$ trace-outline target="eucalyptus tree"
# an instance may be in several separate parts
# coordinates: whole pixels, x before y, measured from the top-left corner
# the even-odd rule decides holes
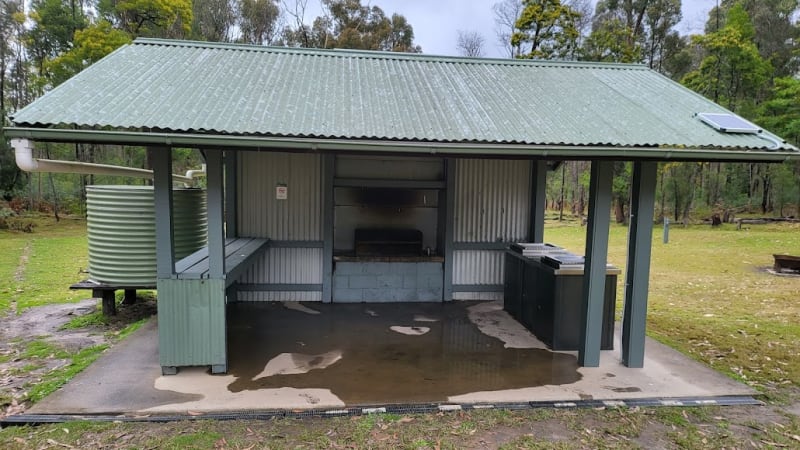
[[[261,45],[268,45],[274,43],[280,31],[280,17],[281,13],[280,8],[275,0],[237,0],[238,8],[238,16],[236,19],[240,33],[239,41],[246,43]]]
[[[580,35],[578,27],[581,14],[561,0],[524,0],[522,4],[523,8],[515,23],[515,30],[511,37],[511,44],[515,49],[515,55],[520,58],[543,59],[574,59],[577,50]]]
[[[116,28],[120,29],[135,37],[183,38],[189,36],[193,20],[192,5],[192,0],[98,0],[97,9],[100,16],[109,22]]]
[[[322,0],[323,13],[314,20],[310,27],[298,19],[297,14],[289,11],[289,15],[295,17],[297,24],[293,27],[286,27],[281,34],[281,44],[290,46],[326,48],[341,48],[403,52],[421,52],[421,48],[415,44],[413,28],[404,16],[397,14],[388,17],[383,10],[376,6],[362,5],[360,0]]]
[[[193,38],[198,39],[215,42],[229,42],[233,40],[235,33],[235,26],[238,15],[236,6],[233,0],[192,0],[192,16],[191,33]]]

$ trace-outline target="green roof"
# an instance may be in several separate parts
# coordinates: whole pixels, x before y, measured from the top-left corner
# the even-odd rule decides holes
[[[696,113],[728,113],[723,108],[651,70],[637,65],[460,58],[392,53],[283,48],[147,39],[140,39],[121,48],[13,115],[8,136],[50,140],[210,146],[269,147],[433,153],[520,155],[544,157],[590,157],[776,160],[800,156],[797,149],[765,131],[757,135],[721,133],[695,118]]]

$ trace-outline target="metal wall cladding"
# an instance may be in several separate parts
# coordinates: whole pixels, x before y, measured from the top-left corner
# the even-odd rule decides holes
[[[89,250],[89,270],[91,279],[102,283],[129,286],[156,286],[156,255],[154,194],[152,186],[134,186],[114,185],[110,186],[87,186],[87,223]],[[207,216],[205,191],[198,189],[175,189],[173,193],[174,242],[176,259],[182,258],[205,246],[207,241]]]
[[[242,284],[321,284],[323,267],[322,260],[323,253],[321,248],[271,248],[241,276],[238,282]],[[236,299],[242,301],[321,301],[321,292],[275,291],[269,292],[265,291],[257,292],[239,291]]]
[[[504,255],[504,251],[492,251],[456,250],[453,255],[454,266],[453,281],[453,285],[503,285]]]
[[[530,208],[530,162],[514,160],[458,159],[456,167],[455,219],[454,242],[512,242],[525,240],[528,231]]]
[[[322,202],[321,187],[322,173],[321,160],[318,155],[287,153],[241,152],[239,160],[239,174],[238,235],[243,236],[268,238],[274,241],[322,241]],[[322,284],[322,248],[270,248],[237,282],[245,284]],[[287,301],[292,300],[315,301],[321,300],[321,292],[276,292],[239,292],[236,299],[244,301]],[[285,186],[288,191],[286,200],[277,200],[276,195],[276,186]]]
[[[321,240],[322,201],[321,190],[321,156],[308,154],[271,152],[239,152],[238,213],[238,232],[239,236],[268,238],[272,240],[306,241],[313,240]],[[276,190],[277,186],[285,186],[287,190],[287,199],[283,200],[276,199]]]
[[[220,279],[190,280],[159,279],[157,284],[158,292],[159,359],[162,366],[181,366],[222,365],[226,363],[225,281]]]

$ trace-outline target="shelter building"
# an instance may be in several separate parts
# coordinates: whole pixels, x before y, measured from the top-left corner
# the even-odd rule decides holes
[[[579,364],[598,365],[614,161],[633,161],[631,218],[625,279],[622,360],[629,367],[642,367],[656,175],[658,161],[744,161],[775,162],[800,158],[798,149],[652,70],[636,65],[461,58],[342,50],[279,48],[150,39],[139,39],[109,55],[13,115],[13,125],[4,131],[20,147],[32,147],[34,142],[72,142],[147,146],[155,175],[160,363],[165,374],[184,366],[210,365],[214,372],[226,372],[226,303],[231,302],[287,301],[356,302],[448,301],[503,298],[503,251],[513,242],[543,242],[546,161],[591,160],[591,177],[581,316],[574,318],[581,330]],[[171,178],[173,148],[199,148],[206,158],[208,178],[208,249],[179,261],[174,256]]]

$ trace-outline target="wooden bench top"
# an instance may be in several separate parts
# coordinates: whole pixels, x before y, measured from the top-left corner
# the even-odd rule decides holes
[[[259,238],[231,238],[225,240],[225,272],[226,286],[231,284],[250,265],[254,262],[256,257],[268,247],[269,239]],[[178,279],[204,279],[209,278],[209,263],[208,248],[207,246],[178,261],[175,265],[176,274]]]

